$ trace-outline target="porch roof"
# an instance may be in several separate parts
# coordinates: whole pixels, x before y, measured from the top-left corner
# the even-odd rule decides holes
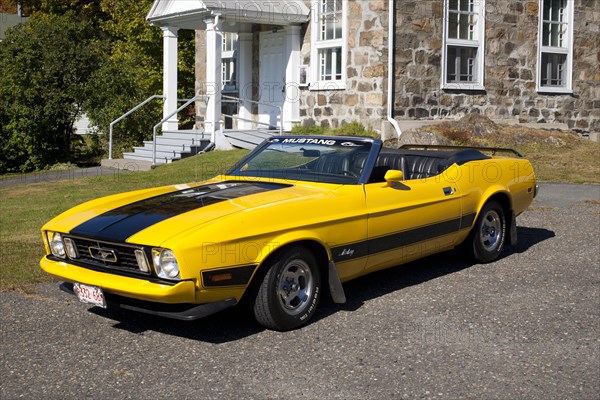
[[[234,1],[228,0],[213,1],[191,0],[182,1],[174,0],[155,0],[146,18],[151,24],[159,26],[170,26],[185,29],[205,29],[204,19],[219,14],[224,21],[239,24],[259,24],[290,25],[306,23],[310,18],[310,9],[305,5],[303,0],[282,0],[278,1],[268,0],[238,0]]]

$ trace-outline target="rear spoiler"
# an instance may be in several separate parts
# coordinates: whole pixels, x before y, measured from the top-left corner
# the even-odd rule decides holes
[[[444,150],[456,150],[473,149],[475,150],[492,152],[492,156],[499,152],[510,153],[522,158],[524,156],[516,150],[511,148],[487,147],[468,146],[448,145],[428,145],[410,144],[406,144],[398,147],[404,149],[422,149],[427,150],[431,149]]]

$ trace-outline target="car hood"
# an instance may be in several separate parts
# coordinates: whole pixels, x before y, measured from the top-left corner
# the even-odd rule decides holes
[[[216,180],[197,185],[180,185],[177,190],[166,192],[149,192],[149,196],[126,203],[94,216],[71,229],[69,233],[76,236],[89,237],[105,241],[159,245],[173,236],[231,214],[271,205],[277,203],[299,200],[305,201],[329,193],[339,185],[301,185],[284,182]],[[79,215],[89,214],[89,209]]]

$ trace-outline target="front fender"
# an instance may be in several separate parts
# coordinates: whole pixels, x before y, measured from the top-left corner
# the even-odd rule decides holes
[[[272,247],[264,250],[270,250],[267,252],[262,253],[262,257],[258,263],[262,265],[267,258],[277,251],[292,245],[304,242],[311,242],[320,246],[327,255],[327,261],[331,261],[333,259],[331,249],[327,242],[316,233],[306,230],[296,231],[283,233],[274,237],[271,242]]]

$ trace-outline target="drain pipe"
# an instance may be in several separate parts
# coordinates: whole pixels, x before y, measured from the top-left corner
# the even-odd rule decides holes
[[[402,133],[397,121],[393,117],[393,93],[394,73],[393,66],[394,68],[393,58],[395,53],[394,42],[395,44],[394,19],[395,4],[394,0],[389,0],[388,11],[389,11],[388,20],[388,77],[387,100],[387,120],[393,127],[399,140]]]

